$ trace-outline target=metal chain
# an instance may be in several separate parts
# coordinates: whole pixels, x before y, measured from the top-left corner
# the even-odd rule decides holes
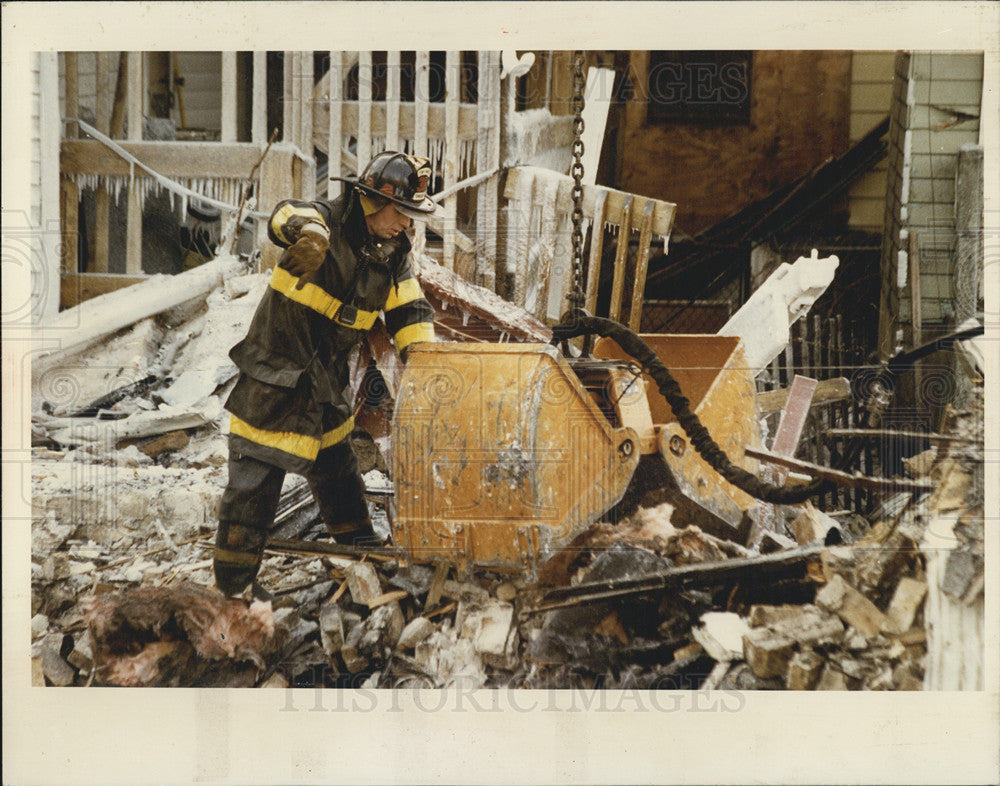
[[[573,250],[572,285],[568,298],[573,308],[583,308],[585,300],[583,288],[583,268],[582,264],[583,248],[582,224],[583,220],[583,186],[582,182],[584,171],[582,160],[584,149],[582,137],[584,126],[582,114],[585,104],[584,56],[582,51],[575,51],[573,84],[574,82],[573,105],[574,116],[573,125],[574,138],[572,147],[573,161],[570,173],[574,182],[572,191],[573,205],[572,222],[573,226],[572,237]]]

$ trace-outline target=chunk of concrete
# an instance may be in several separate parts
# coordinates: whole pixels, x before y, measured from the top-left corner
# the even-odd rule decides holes
[[[377,574],[373,566],[366,562],[357,562],[345,568],[345,575],[353,602],[359,605],[364,605],[383,594],[382,588]]]
[[[436,625],[428,619],[421,616],[417,616],[408,623],[404,628],[396,644],[396,649],[401,650],[411,650],[430,636],[436,629]]]
[[[765,628],[749,629],[749,632],[743,636],[743,652],[744,658],[756,676],[763,678],[778,677],[784,677],[790,660],[794,651],[794,641],[785,637],[777,635]]]
[[[910,577],[903,577],[897,586],[886,615],[886,619],[883,629],[886,633],[900,635],[909,630],[912,625],[917,612],[923,602],[927,589],[926,583]]]
[[[732,612],[707,612],[701,616],[701,626],[693,629],[692,634],[696,642],[700,644],[708,655],[718,662],[725,662],[743,659],[743,637],[751,631],[745,619]]]
[[[324,603],[320,609],[319,618],[321,641],[324,651],[331,656],[338,654],[344,645],[345,636],[343,612],[335,603]]]

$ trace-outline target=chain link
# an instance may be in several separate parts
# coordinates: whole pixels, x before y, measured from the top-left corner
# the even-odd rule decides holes
[[[572,191],[573,205],[572,222],[573,226],[572,235],[573,254],[572,269],[572,287],[568,297],[572,307],[581,309],[584,305],[585,297],[583,289],[583,268],[582,264],[583,248],[582,224],[583,220],[583,186],[582,182],[584,171],[582,160],[584,149],[582,137],[584,126],[582,114],[585,104],[584,54],[578,50],[575,54],[573,80],[574,88],[572,105],[574,113],[573,128],[574,137],[572,149],[573,161],[570,173],[574,182]]]

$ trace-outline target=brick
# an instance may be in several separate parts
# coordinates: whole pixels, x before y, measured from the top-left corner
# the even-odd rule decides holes
[[[786,619],[797,616],[801,613],[801,605],[785,604],[780,606],[766,605],[751,605],[749,615],[749,624],[751,628],[765,627]]]
[[[816,603],[822,608],[836,614],[846,623],[856,628],[866,635],[873,636],[879,633],[885,622],[885,615],[870,601],[838,575],[834,575],[827,585],[816,594]]]
[[[795,654],[789,662],[786,674],[786,689],[791,690],[811,690],[817,682],[824,664],[823,658],[812,650],[806,650]]]
[[[886,619],[883,629],[887,633],[901,635],[907,632],[911,627],[917,612],[922,604],[928,588],[925,583],[916,579],[905,577],[900,580],[886,614]]]
[[[743,648],[744,658],[756,676],[763,678],[778,677],[784,677],[794,650],[794,642],[784,637],[775,635],[765,627],[751,630],[743,637]]]

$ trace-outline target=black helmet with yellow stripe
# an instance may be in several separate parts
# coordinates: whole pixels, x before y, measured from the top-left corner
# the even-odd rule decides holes
[[[438,205],[427,196],[427,186],[432,172],[427,158],[386,150],[372,159],[358,178],[330,178],[353,185],[355,189],[370,198],[380,207],[387,201],[393,202],[402,213],[413,218],[425,218],[435,212]]]

